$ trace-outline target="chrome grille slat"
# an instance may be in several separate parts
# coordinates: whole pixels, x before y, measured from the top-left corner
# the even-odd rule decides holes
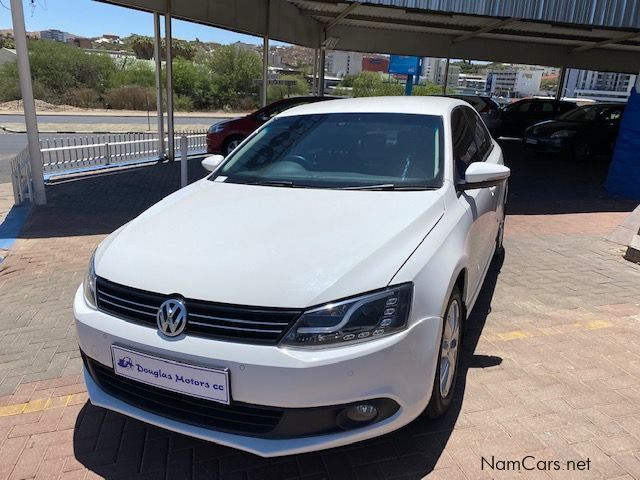
[[[100,292],[101,297],[102,296],[106,296],[115,300],[122,302],[127,302],[125,303],[131,304],[142,307],[149,308],[156,310],[158,309],[158,305],[149,305],[136,302],[119,297],[105,292]]]
[[[242,306],[189,299],[183,299],[187,308],[187,326],[185,331],[187,335],[208,337],[217,339],[248,343],[263,343],[274,344],[280,339],[300,314],[301,310],[289,309],[280,309],[269,307]],[[117,284],[99,277],[97,281],[97,289],[98,309],[114,316],[149,327],[156,328],[156,320],[157,310],[163,302],[176,296],[159,294]]]
[[[242,331],[250,332],[271,333],[280,333],[283,331],[279,330],[257,329],[236,327],[217,325],[210,324],[192,321],[189,321],[188,324],[195,325],[204,326],[208,328],[220,329]]]
[[[107,300],[103,298],[100,298],[100,301],[114,306],[118,308],[126,309],[127,310],[138,313],[155,317],[156,315],[155,313],[147,312],[124,305],[119,304],[115,302]]]
[[[241,323],[262,325],[277,326],[287,326],[289,322],[262,322],[250,320],[243,320],[212,316],[193,313],[189,313],[189,317],[194,317],[212,320],[217,321],[222,321],[234,323]],[[195,321],[191,323],[196,323]]]

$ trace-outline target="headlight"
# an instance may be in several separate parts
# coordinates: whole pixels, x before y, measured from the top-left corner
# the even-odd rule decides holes
[[[91,257],[89,265],[84,279],[83,286],[84,295],[85,299],[89,305],[93,308],[97,308],[96,291],[96,276],[94,263],[95,259],[95,251]]]
[[[412,282],[394,287],[390,287],[380,291],[324,305],[304,312],[282,340],[280,345],[293,346],[307,346],[314,347],[333,346],[377,338],[394,333],[406,328],[410,310],[413,288]]]
[[[217,123],[209,127],[208,132],[209,133],[219,133],[223,131],[225,127],[224,123]]]
[[[551,136],[551,138],[566,138],[574,136],[578,133],[577,132],[572,130],[561,130],[554,132]]]

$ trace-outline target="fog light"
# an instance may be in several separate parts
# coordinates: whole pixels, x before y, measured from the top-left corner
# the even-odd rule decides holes
[[[376,417],[378,412],[376,408],[372,405],[366,404],[360,404],[348,408],[346,412],[346,417],[355,422],[368,422],[372,420]]]

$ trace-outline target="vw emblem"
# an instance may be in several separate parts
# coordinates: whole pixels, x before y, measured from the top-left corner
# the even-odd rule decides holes
[[[165,335],[169,337],[174,337],[182,333],[186,327],[187,319],[187,311],[185,303],[179,299],[169,299],[160,305],[157,315],[157,321],[158,329]]]

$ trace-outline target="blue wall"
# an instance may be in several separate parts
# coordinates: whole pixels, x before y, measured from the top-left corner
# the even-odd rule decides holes
[[[634,87],[629,98],[621,123],[606,183],[606,188],[608,192],[640,200],[640,94]]]

